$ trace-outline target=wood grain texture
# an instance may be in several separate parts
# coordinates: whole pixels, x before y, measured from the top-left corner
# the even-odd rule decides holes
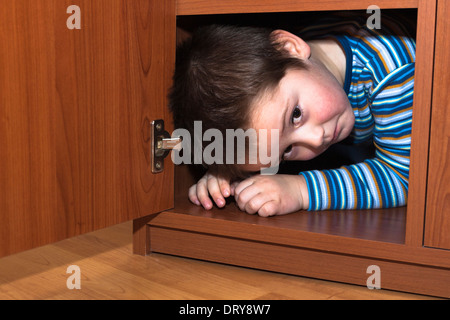
[[[189,232],[182,230],[171,230],[164,228],[152,227],[150,231],[150,240],[152,251],[229,264],[284,273],[361,285],[366,285],[367,278],[367,268],[372,265],[376,265],[381,268],[381,288],[433,295],[450,298],[450,288],[448,284],[450,280],[450,269],[444,269],[404,263],[371,257],[348,255],[342,255],[335,252],[312,250],[308,248],[285,246],[281,246],[275,243],[269,243],[250,241],[242,238],[222,237],[215,234]]]
[[[410,166],[407,221],[405,242],[408,245],[419,247],[423,245],[423,237],[427,182],[427,177],[431,108],[431,99],[433,87],[434,56],[436,11],[436,1],[421,0],[418,11],[416,48],[415,81],[411,149]]]
[[[31,1],[18,0],[14,1],[1,1],[0,24],[0,105],[0,163],[0,256],[9,254],[160,211],[173,206],[173,167],[168,162],[164,174],[152,175],[150,163],[150,122],[155,119],[168,119],[166,95],[170,83],[174,56],[175,28],[175,1],[79,0],[75,1],[43,0]],[[81,30],[69,30],[66,26],[67,6],[77,4],[81,10]]]
[[[319,212],[311,212],[301,211],[287,215],[264,218],[257,215],[250,215],[240,210],[233,200],[229,202],[225,208],[214,208],[210,210],[206,210],[189,202],[185,195],[182,200],[177,198],[175,208],[169,211],[178,214],[170,218],[164,213],[152,219],[150,224],[158,224],[165,220],[163,226],[170,227],[172,222],[174,228],[190,227],[189,218],[198,221],[203,220],[205,229],[216,232],[225,232],[227,236],[238,236],[245,233],[246,224],[248,225],[246,237],[250,235],[250,230],[256,235],[260,234],[261,238],[254,238],[253,240],[263,241],[274,230],[273,238],[269,241],[279,241],[283,244],[282,238],[286,240],[292,238],[285,244],[294,245],[305,241],[301,235],[303,232],[306,239],[310,233],[326,236],[338,236],[350,239],[360,239],[397,244],[404,244],[406,213],[406,207],[387,209],[365,210],[330,210]],[[217,223],[217,227],[212,225]],[[198,229],[193,231],[202,231]],[[310,238],[314,238],[314,234]]]
[[[258,1],[250,0],[243,0],[239,1],[231,0],[177,0],[177,15],[217,14],[242,13],[275,12],[313,11],[340,10],[365,10],[371,5],[376,4],[371,0],[346,0],[345,2],[341,0],[328,0],[324,1],[306,0],[262,0]],[[395,1],[387,0],[377,0],[376,5],[383,9],[406,8],[413,8],[417,7],[420,0],[399,0]]]
[[[450,250],[450,136],[450,115],[449,96],[448,92],[450,84],[450,76],[447,69],[450,64],[450,57],[448,54],[450,47],[450,23],[447,18],[450,14],[450,2],[438,0],[438,6],[436,39],[435,64],[432,118],[431,131],[427,207],[425,229],[425,245],[432,247],[437,247]]]
[[[409,4],[418,8],[416,83],[414,102],[413,141],[411,156],[411,174],[409,200],[406,214],[403,208],[391,210],[313,213],[300,212],[292,215],[267,219],[244,214],[230,204],[224,209],[207,211],[177,199],[175,209],[159,214],[149,221],[148,228],[150,251],[160,252],[237,265],[361,284],[363,277],[356,275],[369,264],[380,265],[388,274],[384,285],[391,288],[434,294],[450,297],[448,282],[450,278],[450,251],[422,247],[425,209],[431,98],[433,67],[434,29],[436,8],[436,1],[420,0]],[[309,2],[305,1],[258,2],[252,6],[249,1],[224,1],[216,6],[206,7],[207,1],[184,1],[192,4],[191,11],[178,11],[178,14],[250,12],[275,12],[291,5],[300,10],[317,10],[352,9],[352,1],[340,2],[326,1]]]
[[[346,255],[354,255],[444,268],[450,269],[450,254],[446,251],[421,247],[417,248],[394,242],[389,242],[380,238],[380,233],[396,233],[395,223],[380,224],[382,212],[367,212],[366,216],[362,218],[358,212],[331,212],[328,216],[324,213],[320,216],[301,212],[285,216],[266,219],[252,215],[248,215],[230,206],[225,209],[208,211],[193,206],[175,207],[175,209],[158,214],[147,223],[151,227],[163,228],[168,230],[210,234],[214,236],[240,239],[251,242],[258,242],[283,246],[303,248],[327,252],[333,252]],[[391,224],[394,228],[382,231],[380,231]],[[155,244],[150,241],[150,248]],[[390,212],[395,215],[395,210]],[[396,212],[401,216],[401,212]]]
[[[207,211],[190,203],[186,196],[186,188],[195,181],[185,166],[176,166],[177,183],[175,190],[177,195],[174,209],[156,215],[149,219],[147,232],[140,240],[145,239],[146,243],[140,245],[144,250],[139,254],[147,254],[157,252],[229,264],[338,281],[361,284],[365,281],[362,274],[368,265],[374,264],[382,267],[383,273],[383,287],[388,288],[450,297],[447,283],[450,278],[450,252],[442,250],[406,245],[404,241],[407,216],[405,207],[385,210],[362,210],[311,212],[300,212],[284,216],[265,218],[244,213],[232,202],[222,209],[217,208]]]
[[[261,299],[265,300],[294,299],[345,300],[350,299],[377,300],[381,299],[396,300],[436,299],[429,297],[385,290],[369,290],[365,287],[344,284],[226,265],[159,254],[152,254],[145,257],[132,254],[131,223],[125,223],[83,235],[0,259],[0,299],[105,299],[109,300],[124,299],[245,299]],[[69,276],[66,272],[68,265],[76,265],[80,267],[81,275],[81,290],[70,290],[65,286]],[[168,309],[162,311],[170,318]]]

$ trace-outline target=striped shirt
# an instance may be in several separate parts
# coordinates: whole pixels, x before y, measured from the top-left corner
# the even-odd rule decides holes
[[[341,44],[347,56],[347,71],[344,89],[352,106],[356,120],[352,135],[355,144],[372,140],[375,147],[375,157],[354,165],[344,166],[335,170],[310,171],[299,173],[305,177],[309,192],[309,210],[385,208],[403,206],[407,201],[410,155],[415,61],[415,43],[413,39],[402,35],[407,33],[387,18],[383,17],[381,30],[367,28],[365,20],[348,22],[336,21],[306,28],[300,36],[319,37],[335,37]]]

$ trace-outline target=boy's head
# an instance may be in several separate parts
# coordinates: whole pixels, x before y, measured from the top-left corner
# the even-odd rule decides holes
[[[170,106],[174,116],[174,120],[176,128],[186,128],[193,136],[194,130],[194,121],[201,121],[203,133],[209,129],[218,129],[225,135],[226,129],[279,129],[279,145],[281,153],[275,157],[280,159],[285,154],[298,154],[288,160],[304,160],[323,152],[330,144],[341,140],[350,133],[351,119],[353,113],[345,94],[338,82],[321,64],[311,59],[311,48],[297,36],[281,30],[273,31],[262,28],[226,26],[210,26],[201,28],[188,40],[178,48],[174,82],[170,95]],[[299,133],[300,125],[321,136],[314,138],[320,146],[305,146],[310,151],[307,156],[300,155],[306,150]],[[245,166],[232,164],[216,166],[236,177],[244,177],[248,171],[258,171],[258,166]],[[237,150],[227,150],[224,142],[223,155]],[[302,129],[301,134],[306,135],[310,133]],[[211,142],[206,141],[203,147]]]
[[[251,111],[254,102],[266,92],[274,89],[283,77],[288,69],[295,68],[301,69],[305,67],[303,61],[291,57],[277,47],[271,36],[271,30],[263,28],[224,26],[215,25],[199,28],[192,37],[181,45],[178,49],[173,85],[170,95],[170,105],[174,118],[175,127],[188,129],[193,135],[194,121],[202,121],[203,132],[213,127],[225,133],[225,129],[249,128]],[[243,175],[238,166],[228,165],[226,170],[230,170],[236,175]]]

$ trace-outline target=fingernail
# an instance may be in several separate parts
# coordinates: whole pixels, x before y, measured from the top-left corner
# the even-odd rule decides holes
[[[212,208],[212,204],[208,202],[209,203],[205,203],[204,202],[203,207],[208,210]]]
[[[222,199],[218,199],[217,198],[216,203],[218,206],[223,206],[224,205],[224,201]]]

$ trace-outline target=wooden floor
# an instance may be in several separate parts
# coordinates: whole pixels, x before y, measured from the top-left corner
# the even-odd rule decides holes
[[[383,290],[372,290],[362,287],[236,267],[158,254],[143,257],[132,254],[132,223],[126,223],[15,255],[0,259],[0,299],[162,299],[166,300],[179,299],[303,299],[431,299],[434,298]],[[68,290],[66,282],[71,275],[65,272],[70,265],[78,265],[81,271],[81,289]]]

